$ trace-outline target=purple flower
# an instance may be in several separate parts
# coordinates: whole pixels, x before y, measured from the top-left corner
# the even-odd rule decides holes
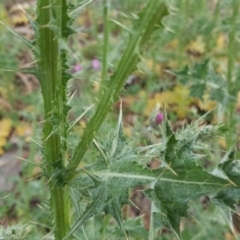
[[[161,112],[160,112],[156,115],[155,120],[155,121],[158,125],[159,124],[163,121],[164,117],[163,113]]]
[[[98,70],[100,69],[100,61],[97,59],[93,59],[92,61],[92,65],[93,69]]]
[[[73,68],[74,73],[75,72],[78,72],[82,70],[82,66],[80,64],[76,64]]]

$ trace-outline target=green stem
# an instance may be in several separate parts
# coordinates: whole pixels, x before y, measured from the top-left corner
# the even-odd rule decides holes
[[[147,6],[144,11],[144,15],[141,17],[141,21],[138,22],[137,29],[134,29],[132,33],[126,50],[121,59],[117,69],[109,81],[103,80],[101,89],[103,90],[99,103],[98,107],[94,115],[88,124],[83,136],[82,141],[78,145],[75,150],[73,157],[70,161],[68,166],[67,179],[68,181],[72,179],[75,175],[75,171],[82,160],[96,133],[99,129],[111,108],[114,102],[118,99],[119,93],[120,93],[127,78],[132,71],[136,65],[139,59],[140,51],[144,44],[149,38],[152,32],[156,29],[156,25],[159,25],[163,17],[167,14],[167,10],[165,6],[160,1],[150,0]]]
[[[51,199],[51,207],[53,218],[55,240],[62,240],[69,230],[70,228],[70,205],[67,188],[62,186],[57,186],[58,182],[53,176],[54,173],[64,168],[65,162],[63,156],[65,144],[63,143],[62,139],[65,135],[65,131],[66,121],[64,112],[65,100],[64,96],[65,92],[64,88],[63,79],[62,67],[64,60],[64,53],[60,52],[60,47],[58,39],[62,28],[62,18],[63,12],[68,10],[63,8],[66,4],[65,0],[58,0],[57,4],[54,0],[38,0],[38,13],[37,22],[39,26],[39,35],[37,38],[37,46],[39,47],[38,66],[41,73],[41,77],[40,81],[41,85],[44,102],[44,108],[45,122],[43,131],[43,135],[44,164],[46,168],[46,174],[50,177],[49,184]],[[59,32],[49,26],[55,17],[55,25]]]
[[[183,37],[184,35],[184,30],[185,26],[184,23],[188,22],[188,13],[189,4],[188,0],[180,0],[179,5],[180,3],[179,9],[180,7],[181,19],[182,24],[179,24],[179,28],[176,35],[177,35],[176,39],[178,40],[178,47],[177,58],[180,65],[184,62],[185,57],[184,54],[183,55],[186,40],[187,39]]]
[[[156,211],[155,207],[154,202],[151,202],[151,206],[150,219],[149,235],[149,236],[148,240],[154,240],[155,234],[154,220],[153,216],[155,209]],[[151,185],[152,189],[154,186],[153,182]]]
[[[103,5],[104,5],[103,9],[104,21],[104,36],[103,51],[102,68],[102,78],[103,80],[107,80],[108,62],[108,54],[109,36],[109,22],[108,20],[109,4],[108,0],[103,0]]]
[[[54,225],[55,229],[54,230],[55,240],[62,240],[70,230],[70,206],[68,194],[68,189],[67,189],[63,187],[56,187],[55,185],[51,191],[51,203],[52,211],[54,214]]]
[[[236,57],[236,43],[235,38],[237,27],[237,19],[239,11],[240,4],[240,0],[234,0],[233,3],[233,12],[231,22],[231,29],[229,34],[228,53],[227,75],[227,87],[229,96],[236,96],[235,91],[235,84],[232,77],[233,75],[234,68]],[[235,103],[230,102],[228,106],[228,111],[229,109],[227,120],[227,124],[230,130],[229,135],[227,138],[227,146],[228,148],[232,146],[236,139],[235,134],[234,135],[235,130],[234,128],[235,124],[234,119],[233,121],[234,115]]]
[[[212,56],[209,54],[212,54],[212,50],[215,45],[215,40],[216,40],[213,35],[212,37],[213,32],[212,34],[211,32],[211,35],[206,35],[205,38],[206,45],[205,58],[208,58]],[[217,25],[219,17],[220,11],[220,2],[219,0],[216,4],[212,19],[210,25],[215,26]]]
[[[237,26],[237,20],[239,9],[240,1],[238,0],[234,0],[233,7],[233,13],[231,23],[231,29],[229,34],[228,53],[228,61],[227,70],[227,74],[228,88],[230,92],[233,87],[231,86],[232,80],[232,76],[234,68],[234,65],[236,53],[235,45],[236,47],[235,41],[235,37]]]

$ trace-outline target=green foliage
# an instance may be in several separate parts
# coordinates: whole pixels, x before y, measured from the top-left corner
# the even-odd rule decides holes
[[[172,72],[178,79],[181,83],[190,87],[190,92],[191,96],[196,97],[202,99],[205,94],[209,94],[209,99],[214,100],[220,104],[226,107],[229,101],[236,101],[236,99],[230,95],[227,89],[227,83],[223,76],[216,73],[213,67],[209,63],[208,59],[203,62],[194,64],[193,69],[186,66],[180,71]],[[236,92],[240,89],[236,86]]]
[[[129,41],[116,69],[108,80],[107,73],[108,66],[106,45],[104,48],[104,70],[100,93],[95,113],[88,123],[81,140],[77,145],[72,157],[68,156],[67,142],[69,138],[70,128],[68,122],[68,113],[70,109],[67,103],[67,88],[68,82],[71,77],[68,73],[67,58],[68,48],[66,42],[70,34],[75,33],[71,28],[72,20],[90,1],[86,1],[76,5],[68,5],[66,0],[39,0],[37,4],[37,16],[36,23],[32,22],[36,38],[33,42],[19,36],[22,41],[29,46],[35,55],[37,67],[25,70],[33,73],[39,78],[44,102],[44,114],[45,120],[42,138],[42,147],[43,161],[41,165],[43,173],[48,179],[50,198],[50,212],[53,224],[51,228],[56,240],[64,240],[76,238],[80,227],[82,228],[81,238],[85,238],[85,230],[84,225],[93,217],[97,218],[104,213],[106,217],[99,231],[95,236],[96,239],[109,239],[113,237],[117,239],[152,239],[159,237],[156,233],[158,229],[169,228],[174,232],[177,238],[181,240],[180,225],[181,217],[188,217],[189,204],[203,196],[207,196],[229,216],[229,210],[233,211],[236,203],[240,201],[239,171],[239,160],[234,160],[234,149],[230,150],[212,173],[208,171],[196,163],[201,161],[203,152],[199,150],[199,145],[209,143],[209,139],[214,140],[225,129],[221,126],[205,126],[199,127],[199,121],[176,133],[172,129],[165,113],[162,135],[162,143],[144,147],[132,147],[123,132],[121,112],[114,134],[107,139],[99,141],[96,137],[100,128],[113,105],[118,99],[126,80],[136,67],[152,34],[158,29],[165,31],[162,27],[162,20],[168,13],[167,7],[161,1],[149,0],[145,7],[139,15],[134,17],[134,28],[127,27],[130,33]],[[223,76],[218,75],[207,59],[201,63],[196,63],[191,69],[187,66],[180,72],[172,71],[179,78],[182,83],[190,86],[192,96],[202,98],[205,93],[209,94],[210,98],[226,106],[231,97],[226,89],[227,84]],[[124,205],[131,204],[129,191],[138,186],[144,186],[143,193],[151,200],[152,208],[151,225],[149,233],[142,227],[140,219],[123,219],[122,212]],[[82,161],[88,149],[92,147],[93,142],[97,153],[91,153],[90,163],[84,165]],[[158,158],[161,162],[161,166],[153,170],[148,166],[153,158]],[[15,229],[0,230],[4,237],[15,237]],[[18,239],[26,238],[24,227],[20,226],[17,235]],[[208,26],[204,25],[200,32],[209,33],[213,25]],[[113,217],[120,227],[121,231],[113,224],[109,222],[109,216]],[[75,210],[75,214],[71,215],[71,205]],[[107,33],[104,43],[108,44]],[[197,24],[202,24],[202,17]],[[183,11],[185,6],[180,6]],[[177,35],[182,35],[180,30]]]
[[[173,230],[177,237],[181,239],[179,226],[181,217],[188,217],[188,203],[201,197],[207,195],[213,198],[213,202],[220,204],[225,208],[229,207],[233,208],[233,204],[240,201],[238,193],[239,190],[235,184],[238,180],[238,161],[233,161],[233,152],[226,157],[224,162],[218,166],[227,177],[223,175],[210,173],[205,170],[196,163],[200,155],[195,153],[195,147],[198,141],[208,141],[207,135],[216,136],[221,128],[213,128],[207,126],[197,130],[190,127],[181,131],[176,135],[171,129],[166,119],[164,130],[165,140],[164,146],[153,151],[158,152],[162,160],[162,164],[160,168],[156,170],[140,167],[138,164],[142,157],[151,159],[151,155],[138,155],[136,150],[129,148],[121,129],[121,116],[114,135],[105,145],[95,142],[99,153],[96,162],[79,170],[80,176],[77,176],[72,182],[71,187],[78,190],[83,202],[89,201],[81,216],[76,222],[68,236],[71,234],[89,218],[103,211],[107,214],[111,214],[117,221],[122,229],[124,229],[121,217],[121,209],[124,204],[128,204],[128,189],[148,183],[152,183],[150,188],[143,191],[152,201],[154,205],[153,219],[154,229],[161,229],[166,226]],[[233,192],[226,197],[228,192]]]
[[[196,164],[196,160],[200,157],[194,153],[194,145],[198,138],[201,134],[201,130],[195,133],[191,132],[190,137],[181,139],[181,132],[178,140],[167,124],[166,127],[166,133],[167,140],[164,151],[163,160],[169,165],[159,172],[159,178],[153,189],[146,190],[145,193],[151,198],[154,203],[155,208],[154,217],[154,224],[155,228],[167,226],[171,228],[180,240],[180,228],[179,230],[180,217],[188,217],[187,209],[187,205],[189,201],[196,199],[203,195],[214,194],[230,183],[223,179],[209,173]]]
[[[141,148],[135,149],[130,148],[126,141],[122,128],[122,118],[120,114],[118,123],[113,137],[112,137],[103,145],[95,141],[96,147],[99,153],[95,163],[80,170],[80,176],[75,178],[70,186],[73,188],[79,189],[80,196],[85,196],[92,199],[81,216],[77,221],[69,234],[71,234],[89,218],[98,213],[104,212],[113,216],[121,227],[123,231],[125,231],[121,215],[121,210],[124,204],[129,204],[128,193],[129,189],[141,185],[148,183],[154,179],[154,173],[149,169],[145,169],[136,162],[142,158],[146,158],[146,156],[142,156],[137,153],[141,151]]]
[[[82,140],[77,147],[73,157],[68,164],[66,174],[64,169],[67,164],[65,157],[68,126],[66,119],[69,108],[66,102],[66,92],[67,82],[70,76],[66,74],[66,49],[63,43],[73,31],[69,27],[72,20],[67,15],[68,10],[67,5],[65,0],[58,2],[47,0],[39,0],[37,7],[37,24],[40,28],[35,32],[37,49],[35,56],[38,62],[38,70],[35,72],[39,79],[41,85],[44,102],[45,123],[44,125],[43,148],[45,164],[44,168],[45,173],[50,179],[51,197],[52,211],[54,216],[55,234],[56,239],[62,239],[68,230],[70,221],[68,188],[64,185],[75,175],[75,170],[82,159],[96,132],[100,128],[112,105],[117,99],[127,77],[135,66],[138,60],[141,49],[152,33],[159,25],[162,19],[167,13],[166,7],[161,3],[150,1],[138,19],[136,29],[134,28],[126,50],[119,64],[118,68],[111,78],[110,87],[106,85],[107,81],[104,78],[102,85],[102,97],[98,107],[85,132]],[[108,205],[102,207],[96,206],[102,201],[112,195],[109,191],[112,189],[104,188],[105,184],[97,184],[98,189],[92,193],[98,200],[89,205],[76,224],[70,234],[71,234],[78,225],[96,212],[95,208],[104,209],[106,213],[111,213],[121,225],[120,211],[123,204],[126,203],[125,197],[119,201],[116,196],[114,200]],[[114,154],[116,146],[113,146],[112,154]],[[112,210],[113,205],[116,209]],[[109,186],[112,185],[110,180]],[[48,47],[45,46],[48,42]]]
[[[116,101],[122,89],[127,78],[136,66],[144,44],[150,37],[151,33],[159,27],[159,23],[164,16],[168,14],[166,7],[161,1],[157,3],[153,1],[149,1],[148,5],[145,8],[137,21],[138,24],[133,28],[129,42],[125,51],[116,70],[109,80],[103,79],[101,85],[101,98],[94,116],[91,119],[85,132],[82,140],[76,148],[74,155],[70,162],[68,166],[69,170],[69,174],[67,174],[70,180],[74,175],[74,171],[78,165],[81,161],[94,137],[95,134],[99,129],[111,108],[113,103]]]

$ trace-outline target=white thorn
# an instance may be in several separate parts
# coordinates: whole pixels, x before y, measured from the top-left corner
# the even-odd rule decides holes
[[[74,122],[70,125],[69,130],[71,130],[74,125],[89,111],[94,105],[93,103],[92,105],[85,110]]]
[[[15,155],[11,155],[23,161],[25,161],[32,164],[37,166],[40,167],[40,165],[34,162],[32,162],[28,160]]]
[[[69,99],[67,103],[67,105],[69,105],[77,91],[78,90],[75,90],[71,97]]]

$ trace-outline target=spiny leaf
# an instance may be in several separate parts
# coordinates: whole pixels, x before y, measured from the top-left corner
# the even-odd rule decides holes
[[[223,159],[221,163],[219,164],[218,168],[222,170],[228,177],[228,178],[238,186],[240,187],[240,174],[239,176],[240,168],[240,160],[234,160],[235,154],[235,146],[233,146],[227,153],[225,157]]]
[[[38,67],[32,67],[28,68],[22,68],[20,71],[24,73],[27,73],[35,75],[38,79],[40,83],[41,83],[41,82],[44,78],[44,74],[42,73]]]
[[[233,229],[232,222],[233,224],[232,218],[231,211],[236,211],[236,204],[240,204],[240,187],[239,180],[238,182],[240,172],[239,169],[239,160],[235,161],[234,160],[235,150],[235,146],[234,146],[226,153],[221,162],[218,166],[213,172],[217,175],[221,175],[227,179],[233,182],[233,186],[229,186],[228,188],[225,188],[220,191],[214,196],[213,195],[212,201],[221,208],[221,209],[225,214],[227,220],[229,224]]]
[[[221,208],[226,210],[230,209],[233,211],[235,211],[235,204],[239,204],[240,202],[240,188],[234,187],[230,187],[228,188],[221,190],[223,191],[218,192],[218,194],[214,197],[213,201],[219,205],[220,205]]]
[[[178,71],[168,71],[171,73],[178,77],[178,78],[182,84],[184,84],[188,83],[189,79],[189,68],[186,64],[182,70]]]
[[[71,18],[75,18],[83,11],[86,6],[93,2],[93,0],[87,0],[85,1],[84,1],[80,3],[79,3],[76,5],[69,5],[69,15]]]
[[[64,240],[68,239],[68,237],[72,235],[85,221],[94,215],[100,210],[101,211],[103,207],[103,203],[107,200],[106,198],[104,189],[99,189],[101,190],[97,192],[97,195],[93,195],[93,199],[95,199],[89,204],[88,205],[85,210],[81,215],[80,217],[71,229],[70,232],[62,239]],[[104,186],[102,185],[101,187],[103,188]]]
[[[213,194],[223,189],[228,185],[232,185],[231,181],[215,176],[202,169],[202,167],[198,166],[195,161],[198,157],[193,151],[195,142],[199,134],[200,133],[195,134],[190,138],[178,139],[173,132],[169,131],[171,135],[166,143],[164,159],[167,163],[171,162],[171,170],[166,167],[159,169],[159,177],[152,189],[145,190],[146,195],[152,200],[157,210],[153,213],[155,228],[161,228],[166,226],[173,230],[177,237],[181,239],[179,226],[181,217],[188,217],[187,209],[187,205],[190,200],[196,199],[203,195]],[[166,124],[166,128],[170,127]]]
[[[136,149],[130,149],[122,132],[122,126],[119,119],[113,138],[106,145],[98,144],[97,149],[101,148],[100,155],[97,162],[86,167],[87,171],[87,175],[81,171],[81,175],[72,181],[72,187],[79,189],[80,194],[83,196],[91,197],[91,201],[88,205],[85,211],[90,214],[84,220],[99,212],[103,211],[107,214],[111,214],[123,228],[121,216],[121,209],[123,205],[129,203],[128,198],[128,189],[138,185],[152,182],[152,187],[143,192],[152,200],[155,207],[153,215],[153,222],[155,229],[162,228],[167,226],[175,233],[178,239],[181,239],[180,230],[180,218],[189,216],[187,211],[189,201],[194,200],[204,195],[213,196],[213,202],[226,207],[227,205],[232,208],[236,202],[239,202],[239,188],[235,186],[239,178],[238,161],[234,160],[233,152],[230,152],[223,162],[219,165],[228,177],[228,179],[222,175],[212,174],[206,171],[195,163],[199,156],[193,152],[195,145],[198,140],[208,140],[201,135],[211,133],[212,137],[216,135],[218,128],[214,127],[205,126],[196,130],[194,125],[184,130],[177,135],[173,132],[166,118],[165,120],[164,137],[166,138],[162,155],[163,159],[168,165],[162,164],[161,167],[153,171],[141,168],[136,163],[139,159]],[[99,192],[104,193],[104,202],[99,198],[98,207],[89,212],[89,208],[98,201],[94,196],[98,196]],[[79,226],[84,222],[80,217],[75,226]]]
[[[191,71],[191,75],[192,75],[194,79],[199,80],[205,80],[207,73],[208,73],[209,59],[207,59],[201,63],[195,63],[193,69]]]
[[[204,82],[198,82],[200,83],[193,84],[190,88],[190,95],[194,97],[199,97],[197,98],[203,99],[204,94],[206,87],[206,83]]]
[[[227,81],[221,76],[217,74],[216,73],[212,67],[209,67],[208,74],[208,80],[210,84],[211,88],[210,91],[210,99],[213,100],[217,101],[217,102],[222,104],[223,106],[225,105],[226,107],[228,101],[230,100],[228,96],[227,89]]]
[[[126,227],[125,227],[127,232],[128,232],[129,239],[148,239],[148,235],[147,231],[144,227],[141,221],[141,218],[139,217],[135,217],[137,218],[132,218],[128,219],[123,222]],[[121,236],[120,230],[115,226],[109,226],[112,231],[110,232],[111,234],[108,238],[109,240],[110,238],[115,239],[119,239],[119,235]],[[112,237],[112,232],[115,235]],[[116,238],[112,238],[114,237]]]
[[[59,21],[63,23],[61,29],[61,36],[66,40],[70,35],[75,33],[75,32],[71,27],[72,24],[75,18],[69,17],[69,7],[67,3],[67,1],[63,1],[61,8],[62,8],[61,11],[62,14],[58,15],[58,16],[63,18]]]
[[[192,68],[190,72],[188,72],[189,76],[188,77],[188,81],[192,83],[190,88],[190,92],[191,96],[196,97],[202,98],[206,89],[206,85],[208,69],[209,60],[208,59],[201,63],[195,63],[193,69]]]
[[[221,76],[216,73],[211,65],[208,59],[200,63],[195,63],[191,70],[187,65],[182,70],[173,72],[174,71],[169,71],[173,74],[179,79],[181,83],[190,87],[190,92],[191,96],[196,97],[203,99],[204,94],[209,94],[209,98],[216,101],[224,106],[227,102],[231,100],[236,100],[232,97],[228,95],[226,88],[228,82]]]
[[[34,42],[30,40],[29,40],[21,35],[19,34],[15,31],[8,27],[3,23],[0,21],[1,24],[6,28],[14,35],[29,47],[36,56],[38,54],[38,50],[34,44]]]
[[[26,12],[24,11],[25,14],[28,19],[29,22],[34,31],[35,35],[39,35],[39,27],[36,21],[34,21],[30,15]]]
[[[144,25],[146,26],[142,28],[143,30],[143,34],[141,38],[140,45],[140,47],[144,45],[149,39],[154,31],[162,27],[162,21],[163,17],[169,14],[168,9],[162,4],[157,7],[156,6],[155,12],[151,12],[151,15],[150,12],[151,10],[146,8],[146,11],[140,13],[139,16],[139,17],[135,22],[134,26],[134,30],[139,28],[139,23],[140,25]],[[149,19],[150,17],[150,20],[146,21],[147,17]],[[147,9],[149,11],[149,15],[147,11]]]
[[[72,182],[72,187],[79,190],[81,194],[86,196],[86,188],[92,200],[91,201],[86,208],[83,214],[84,218],[82,216],[78,219],[70,233],[72,234],[81,224],[90,217],[102,211],[113,216],[116,220],[121,228],[125,232],[121,214],[121,209],[123,205],[129,203],[128,196],[128,190],[130,188],[150,182],[154,180],[155,173],[149,169],[144,169],[136,163],[142,157],[137,153],[139,149],[131,149],[127,143],[123,132],[121,120],[122,120],[122,115],[120,114],[119,120],[113,136],[106,144],[98,144],[97,149],[99,152],[99,156],[96,163],[90,165],[84,168],[87,170],[81,171],[80,177],[76,177]]]

